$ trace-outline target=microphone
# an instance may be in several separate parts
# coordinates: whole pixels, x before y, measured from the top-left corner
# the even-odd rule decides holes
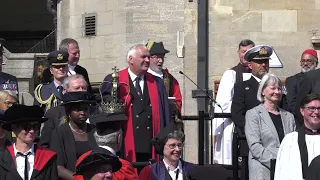
[[[221,105],[220,104],[215,101],[217,100],[215,100],[205,91],[197,85],[194,81],[181,71],[178,72],[183,75],[195,85],[198,89],[204,93],[205,93],[206,96],[214,103],[219,107],[222,109]]]

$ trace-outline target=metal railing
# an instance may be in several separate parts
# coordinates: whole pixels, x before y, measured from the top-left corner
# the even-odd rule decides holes
[[[56,34],[57,30],[55,29],[50,33],[43,39],[27,51],[26,53],[48,53],[53,51],[56,50]]]

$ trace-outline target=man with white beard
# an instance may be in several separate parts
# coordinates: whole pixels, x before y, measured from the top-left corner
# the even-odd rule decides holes
[[[287,92],[287,96],[286,96],[289,109],[293,114],[295,114],[296,98],[297,93],[303,82],[305,77],[305,73],[311,71],[315,70],[318,64],[318,59],[317,52],[313,49],[307,49],[302,53],[300,61],[301,71],[301,72],[287,78],[285,84]]]

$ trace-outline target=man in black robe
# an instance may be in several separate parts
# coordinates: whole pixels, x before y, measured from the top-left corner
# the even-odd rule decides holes
[[[2,128],[15,133],[17,138],[15,143],[7,148],[0,151],[0,180],[10,180],[33,179],[44,180],[48,179],[53,180],[58,180],[58,175],[56,161],[57,156],[56,153],[48,149],[46,149],[38,145],[34,144],[34,140],[38,131],[39,131],[41,123],[47,120],[46,118],[43,118],[43,112],[41,108],[37,106],[14,105],[5,112],[5,120]]]

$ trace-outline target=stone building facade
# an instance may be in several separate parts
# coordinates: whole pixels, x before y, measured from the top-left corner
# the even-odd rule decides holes
[[[197,0],[65,0],[61,0],[58,5],[58,42],[62,39],[67,37],[76,38],[80,42],[81,56],[80,64],[87,68],[91,81],[102,81],[105,75],[111,72],[111,67],[117,65],[120,69],[126,67],[126,52],[130,46],[139,43],[145,43],[149,40],[163,41],[166,48],[171,51],[165,61],[165,65],[179,81],[183,96],[183,115],[194,115],[198,112],[195,106],[196,100],[191,98],[191,90],[196,89],[194,85],[178,73],[180,70],[197,82]],[[311,41],[312,35],[311,30],[320,30],[320,22],[318,18],[320,14],[320,0],[271,0],[267,1],[253,0],[209,0],[209,81],[210,89],[213,89],[214,80],[219,79],[226,69],[238,63],[237,53],[238,43],[243,39],[251,39],[257,44],[267,44],[273,46],[285,68],[270,70],[282,79],[299,72],[299,58],[304,49],[314,47]],[[197,121],[186,122],[186,137],[185,160],[197,162],[197,146],[194,145],[197,140]],[[84,37],[84,19],[85,15],[96,15],[96,36]],[[185,48],[184,57],[180,58],[176,55],[177,46],[182,44]],[[180,35],[177,39],[178,31]]]

